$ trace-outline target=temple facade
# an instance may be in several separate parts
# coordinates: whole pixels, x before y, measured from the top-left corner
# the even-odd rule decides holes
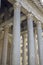
[[[0,65],[43,65],[43,3],[39,0],[1,0],[0,15]]]

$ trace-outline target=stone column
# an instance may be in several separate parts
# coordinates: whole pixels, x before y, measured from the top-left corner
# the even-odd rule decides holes
[[[27,42],[26,34],[23,34],[23,39],[24,49],[24,54],[23,52],[24,56],[23,62],[24,60],[23,64],[26,65],[27,65],[27,50],[26,52],[27,48],[26,50]]]
[[[14,5],[14,15],[13,28],[13,38],[12,51],[12,65],[20,65],[20,5],[17,1]]]
[[[37,30],[36,27],[34,31],[36,32],[34,32],[35,42],[35,55],[36,61],[36,65],[39,65],[39,57],[38,46],[37,34]]]
[[[34,42],[34,38],[33,25],[33,17],[31,13],[29,15],[28,13],[27,19],[27,23],[28,33],[28,37],[29,49],[29,65],[35,65],[35,51]]]
[[[8,36],[9,26],[5,26],[4,31],[4,37],[3,46],[2,57],[2,65],[6,65],[7,61],[7,55],[8,43]]]
[[[20,65],[24,65],[23,62],[24,58],[23,60],[23,54],[24,52],[23,47],[24,49],[23,38],[23,34],[21,34],[20,46]]]
[[[37,23],[37,31],[38,37],[38,41],[39,53],[40,65],[43,65],[43,44],[42,37],[42,33],[41,22],[39,20]]]

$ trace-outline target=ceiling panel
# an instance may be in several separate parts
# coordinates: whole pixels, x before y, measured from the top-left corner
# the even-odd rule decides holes
[[[34,1],[32,2],[36,4],[35,5],[39,8],[42,13],[43,11],[43,6],[40,1],[41,0],[31,0]]]

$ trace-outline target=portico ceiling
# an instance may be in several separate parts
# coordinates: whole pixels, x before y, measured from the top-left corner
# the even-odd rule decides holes
[[[43,4],[42,6],[40,0],[32,0],[40,10],[41,11],[43,12]]]
[[[43,6],[40,1],[41,0],[20,0],[23,7],[29,11],[31,11],[35,17],[43,23]],[[13,5],[14,4],[14,0],[9,0],[9,3],[10,1]],[[25,6],[25,4],[26,4],[26,5]]]
[[[41,12],[43,12],[43,4],[42,6],[40,0],[23,0],[25,1],[29,1],[27,2],[31,1],[30,2],[34,3],[34,5],[36,5],[38,9],[40,9]],[[11,3],[14,4],[14,1],[16,0],[7,0]],[[21,1],[22,1],[22,0],[21,0]]]
[[[22,2],[20,2],[22,6],[21,10],[23,15],[24,12],[25,16],[24,14],[22,18],[22,21],[26,19],[26,16],[28,12],[32,12],[33,16],[34,14],[34,19],[35,21],[40,20],[43,24],[43,7],[40,2],[39,0],[19,0]],[[6,0],[4,1],[8,1],[10,5],[10,8],[8,5],[9,9],[8,7],[7,10],[5,8],[6,12],[2,13],[2,15],[0,17],[0,22],[3,21],[2,22],[2,27],[4,23],[3,20],[3,16],[6,16],[6,23],[7,22],[9,22],[14,19],[12,17],[11,14],[13,14],[13,8],[14,10],[13,5],[15,1],[16,0]],[[11,17],[12,19],[8,21],[7,20],[10,19]],[[7,12],[7,16],[6,15]],[[7,19],[7,18],[8,18],[9,19]],[[1,26],[0,26],[0,27],[1,27]]]

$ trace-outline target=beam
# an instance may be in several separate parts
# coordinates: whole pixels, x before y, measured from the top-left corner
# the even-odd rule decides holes
[[[19,2],[21,3],[21,4],[28,12],[32,12],[32,14],[39,20],[43,23],[43,13],[41,13],[41,11],[36,7],[34,3],[29,1],[28,3],[26,0],[25,1],[23,0]]]
[[[41,21],[42,24],[43,22],[43,14],[38,8],[32,1],[27,2],[26,0],[20,0],[20,3],[24,9],[25,9],[29,12],[33,12],[32,13],[37,19]],[[14,4],[12,0],[11,0],[12,2],[12,4]]]
[[[11,20],[8,20],[0,25],[0,31],[4,29],[2,28],[6,25],[9,25],[9,28],[12,24],[13,26],[13,18],[9,19]],[[26,19],[26,16],[25,15],[21,17],[21,22]]]
[[[40,10],[41,11],[43,12],[43,8],[42,7],[39,3],[41,2],[37,0],[33,0],[34,2]]]

